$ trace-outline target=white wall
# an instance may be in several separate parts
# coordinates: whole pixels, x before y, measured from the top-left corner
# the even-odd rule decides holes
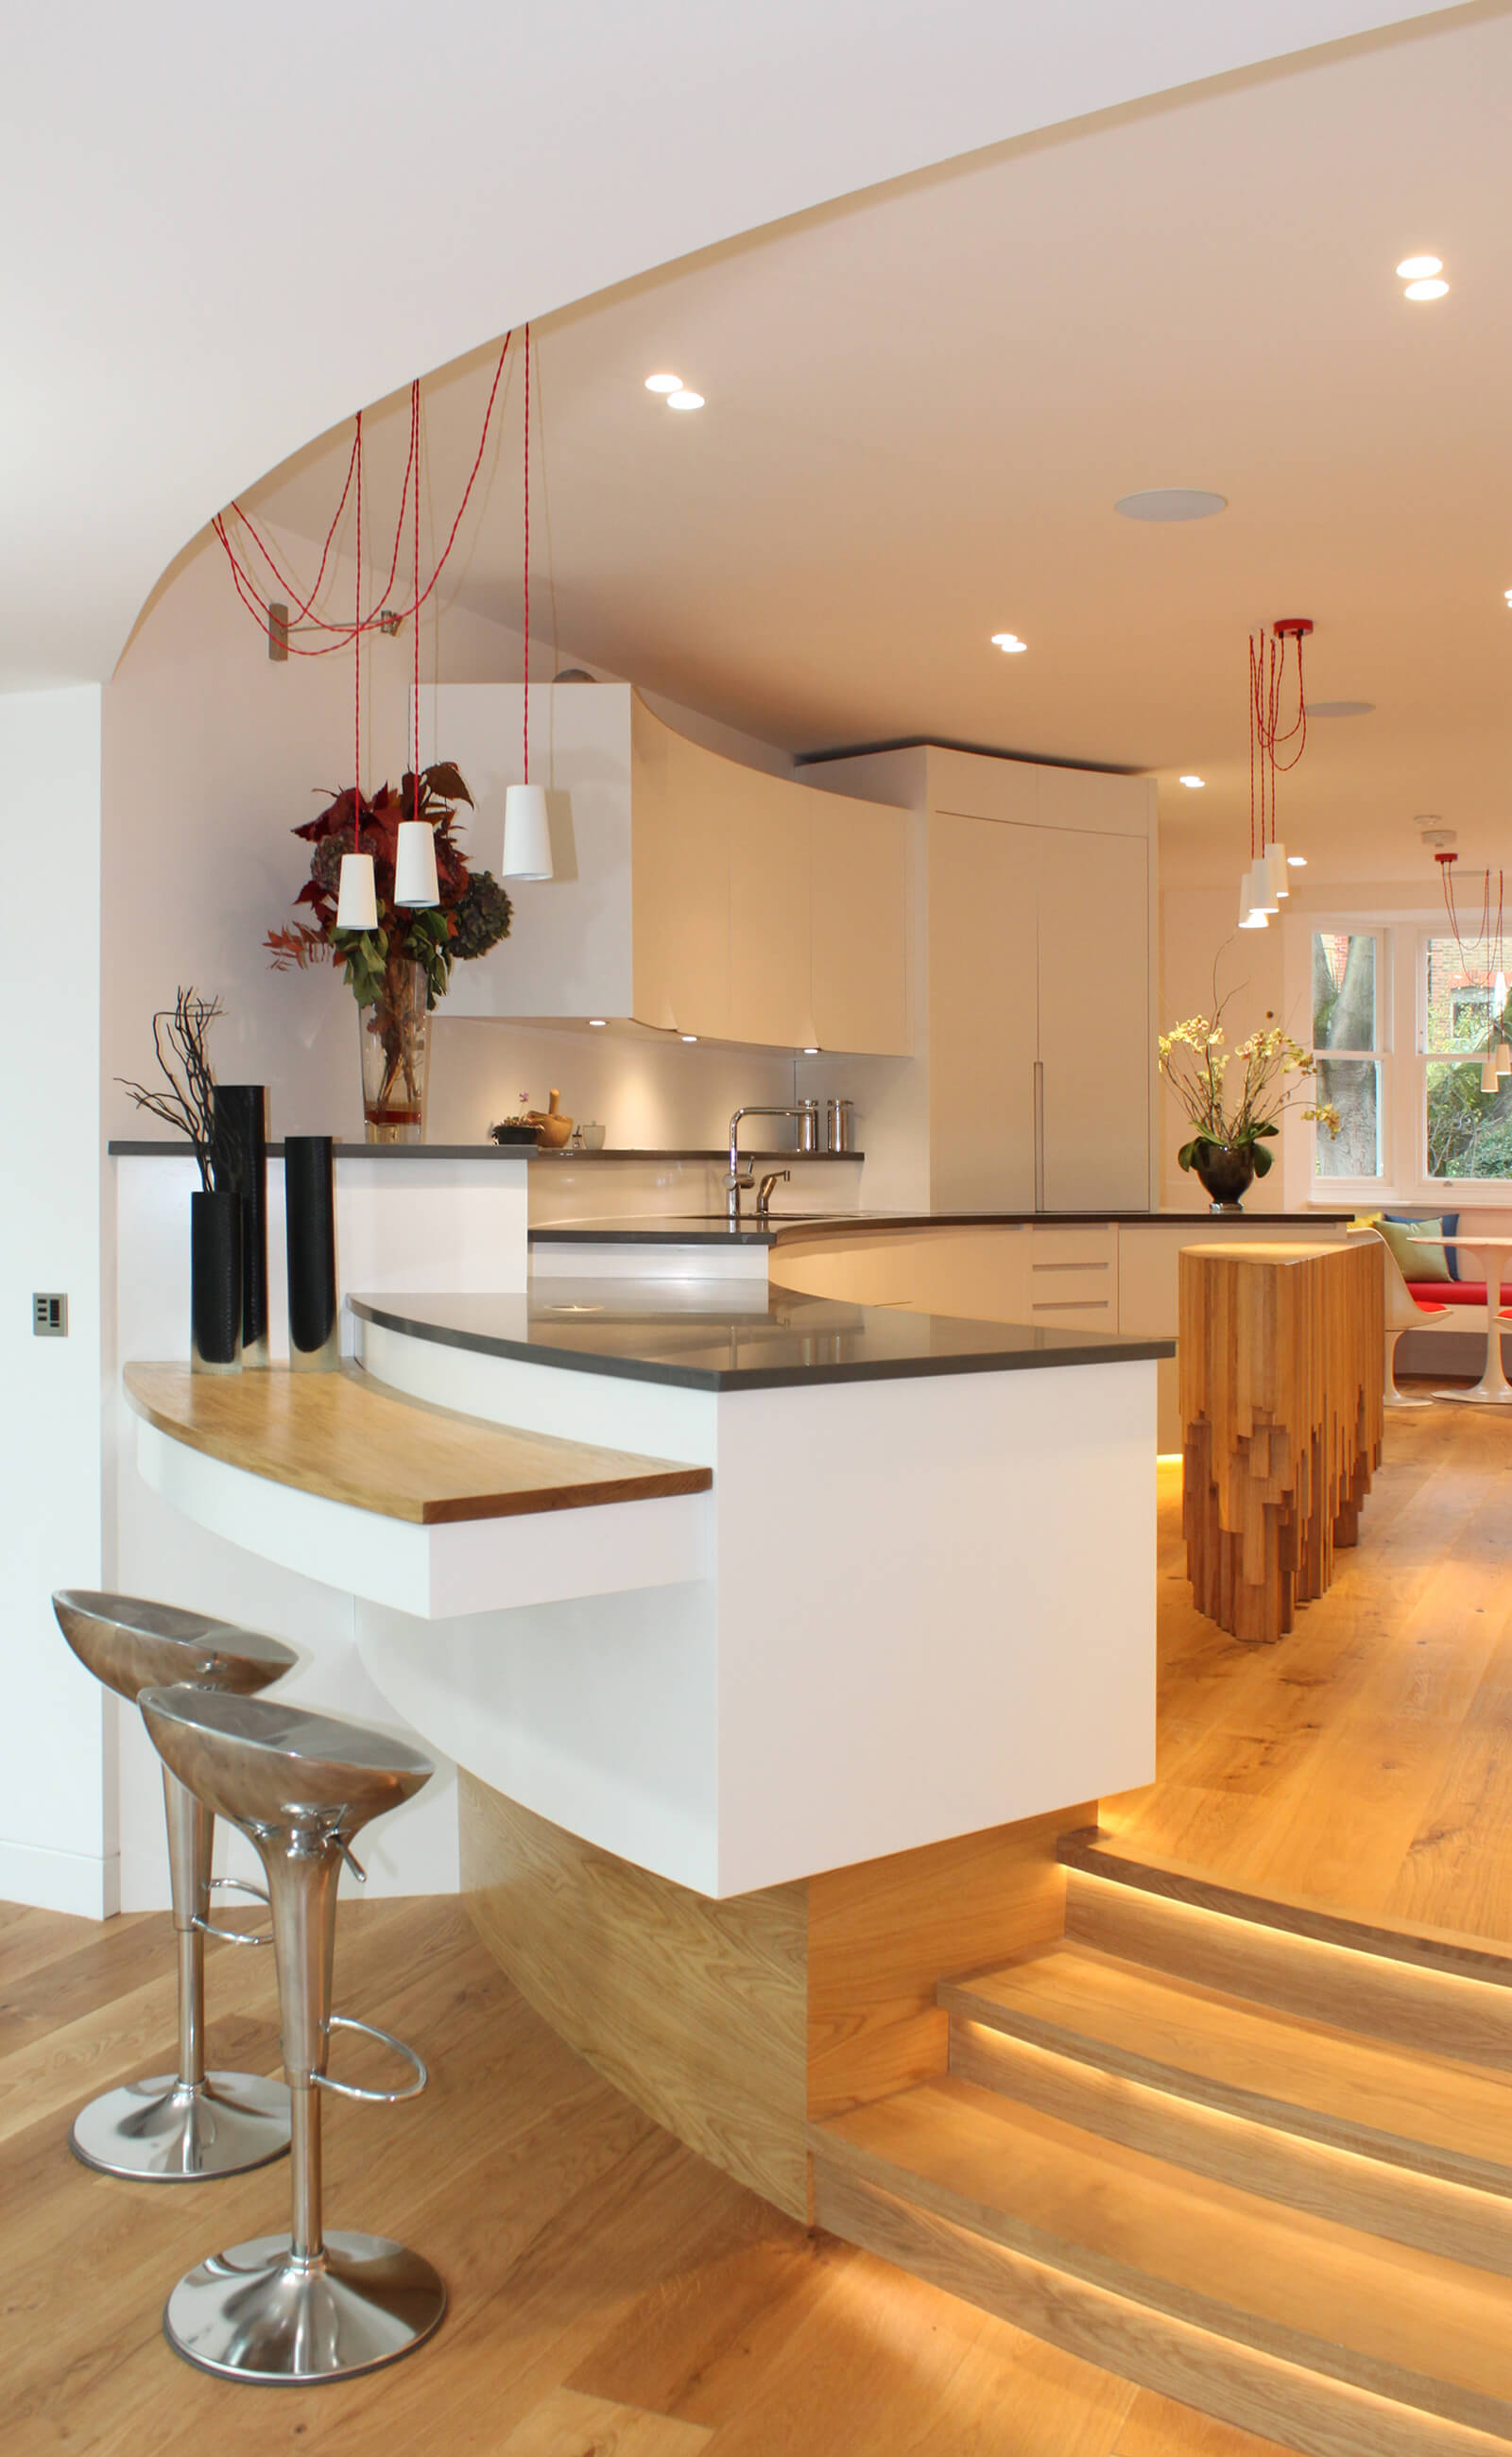
[[[1236,932],[1238,872],[1231,884],[1178,885],[1166,881],[1167,839],[1163,835],[1158,1030],[1195,1014],[1212,1012],[1214,960],[1219,997],[1232,992],[1224,1022],[1230,1044],[1276,1020],[1294,1031],[1284,1013],[1280,931]],[[1163,1208],[1206,1210],[1209,1201],[1198,1180],[1178,1167],[1176,1154],[1192,1131],[1184,1110],[1167,1085],[1159,1090],[1160,1202]],[[1279,1143],[1271,1175],[1256,1181],[1243,1200],[1249,1211],[1280,1210],[1284,1206]]]
[[[102,1578],[101,1371],[110,1328],[102,1320],[102,1184],[99,1124],[100,689],[93,687],[0,697],[0,839],[12,885],[29,873],[36,882],[25,897],[13,891],[7,972],[13,1038],[8,1079],[8,1187],[0,1213],[0,1676],[7,1703],[0,1719],[0,1897],[98,1916],[115,1909],[114,1803],[105,1773],[114,1703],[73,1661],[52,1618],[50,1594],[58,1585],[97,1585]],[[39,1340],[31,1332],[31,1293],[41,1290],[68,1294],[69,1337]]]

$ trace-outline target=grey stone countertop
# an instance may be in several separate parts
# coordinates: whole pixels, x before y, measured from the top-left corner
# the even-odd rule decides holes
[[[797,1235],[840,1234],[853,1229],[905,1230],[950,1227],[1184,1225],[1208,1235],[1236,1225],[1280,1228],[1317,1228],[1354,1216],[1349,1210],[1224,1214],[1171,1209],[1159,1211],[988,1212],[984,1211],[854,1211],[775,1214],[762,1226],[748,1212],[735,1227],[722,1214],[630,1214],[572,1222],[546,1223],[529,1228],[530,1244],[583,1245],[772,1246]]]
[[[361,1321],[445,1346],[548,1367],[715,1392],[1140,1361],[1171,1356],[1174,1341],[981,1322],[813,1297],[752,1284],[748,1290],[723,1283],[619,1281],[551,1281],[526,1294],[351,1294],[346,1303]]]

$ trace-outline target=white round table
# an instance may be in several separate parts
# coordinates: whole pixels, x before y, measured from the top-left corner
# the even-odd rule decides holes
[[[1512,1238],[1461,1235],[1453,1237],[1414,1235],[1414,1244],[1467,1250],[1481,1262],[1486,1286],[1487,1307],[1487,1343],[1485,1367],[1481,1381],[1470,1389],[1440,1390],[1434,1394],[1441,1399],[1479,1404],[1512,1405],[1512,1390],[1502,1366],[1501,1322],[1502,1256],[1512,1252]]]

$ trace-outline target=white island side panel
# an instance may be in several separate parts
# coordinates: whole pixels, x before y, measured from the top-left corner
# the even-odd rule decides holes
[[[718,1463],[720,1894],[729,1894],[1017,1820],[1153,1780],[1155,1730],[1155,1364],[1133,1360],[1089,1366],[929,1376],[750,1393],[720,1403]]]

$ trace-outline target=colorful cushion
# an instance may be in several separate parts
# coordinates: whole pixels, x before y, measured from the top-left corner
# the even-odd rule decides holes
[[[1444,1213],[1432,1219],[1403,1213],[1382,1215],[1385,1219],[1399,1223],[1408,1228],[1450,1237],[1458,1233],[1461,1215],[1458,1213]],[[1447,1275],[1455,1281],[1462,1277],[1461,1259],[1456,1249],[1449,1248],[1429,1250],[1443,1257],[1447,1267]],[[1431,1267],[1422,1276],[1437,1277],[1437,1270]],[[1467,1256],[1463,1259],[1469,1268],[1474,1269],[1473,1257]]]
[[[1485,1306],[1487,1299],[1486,1284],[1457,1281],[1447,1283],[1408,1279],[1407,1284],[1410,1292],[1419,1303],[1435,1305],[1440,1308]]]
[[[1415,1229],[1426,1235],[1445,1234],[1439,1218],[1423,1218],[1404,1223],[1383,1215],[1373,1224],[1391,1249],[1405,1279],[1410,1285],[1428,1283],[1450,1283],[1451,1277],[1444,1249],[1419,1244],[1412,1233]]]

